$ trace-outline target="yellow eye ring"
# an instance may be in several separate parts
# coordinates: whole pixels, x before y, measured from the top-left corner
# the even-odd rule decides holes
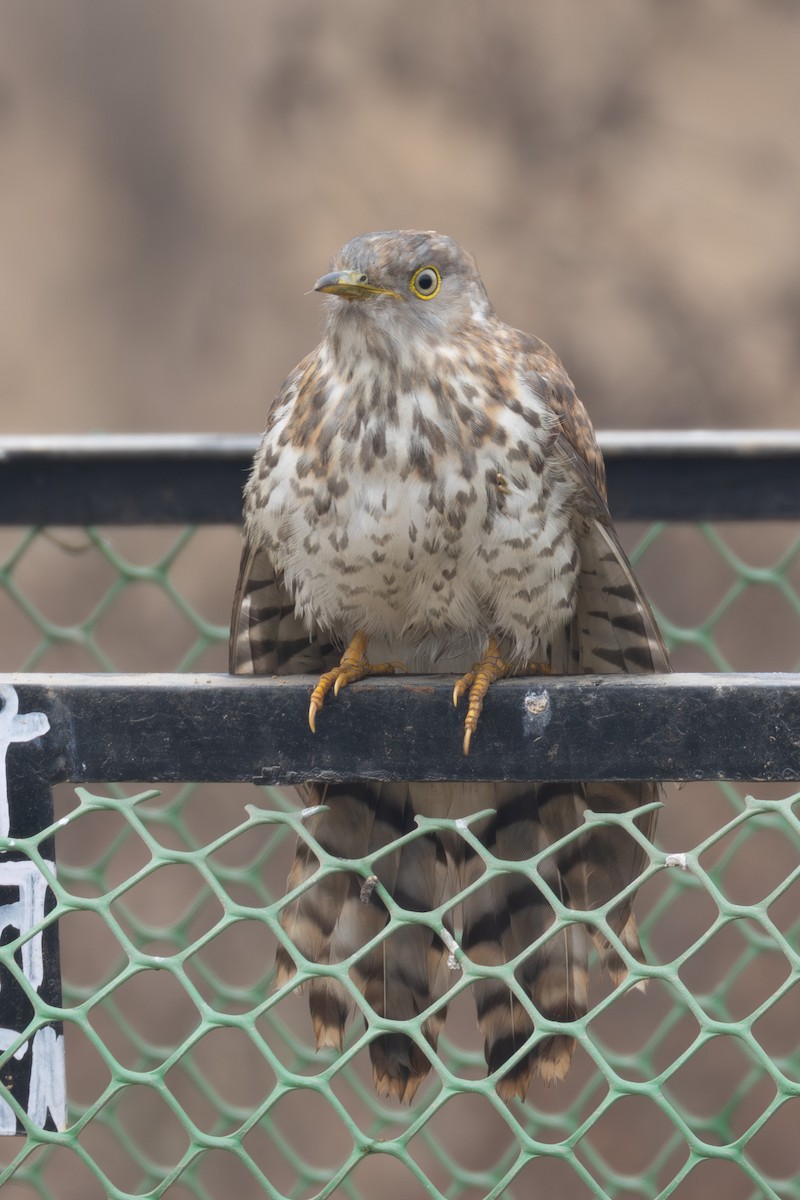
[[[434,265],[426,265],[417,269],[411,278],[409,285],[410,289],[414,295],[423,300],[430,300],[438,294],[441,286],[441,275]]]

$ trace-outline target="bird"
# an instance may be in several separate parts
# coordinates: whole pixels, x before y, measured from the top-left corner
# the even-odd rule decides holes
[[[350,239],[313,286],[326,305],[323,338],[287,377],[272,404],[244,493],[243,549],[231,623],[230,671],[242,675],[318,675],[307,713],[309,738],[341,690],[368,676],[400,673],[456,674],[453,702],[465,704],[464,754],[480,734],[480,715],[494,681],[513,674],[668,672],[669,659],[655,617],[620,543],[609,512],[603,461],[589,417],[559,359],[545,343],[502,322],[491,304],[473,255],[442,233],[406,230],[370,233]],[[584,813],[630,814],[647,839],[654,833],[660,785],[649,782],[308,782],[302,790],[309,832],[328,856],[374,862],[374,873],[325,869],[303,837],[297,844],[280,918],[283,934],[276,956],[277,987],[294,979],[299,965],[310,963],[309,1002],[317,1046],[340,1050],[354,1004],[350,989],[335,976],[336,964],[348,958],[350,979],[381,1024],[368,1044],[377,1094],[409,1103],[431,1070],[453,980],[452,946],[481,969],[514,963],[515,988],[487,968],[471,984],[489,1074],[503,1100],[524,1099],[534,1075],[550,1085],[566,1076],[576,1043],[568,1025],[587,1013],[589,942],[615,985],[627,977],[625,957],[644,962],[631,902],[647,853],[619,821],[584,823]],[[494,856],[495,870],[482,887],[483,857],[460,833],[458,822],[468,817],[479,847]],[[547,889],[583,918],[556,922]],[[449,818],[390,849],[424,817]],[[424,916],[454,898],[443,928]],[[383,894],[415,919],[391,922]],[[525,861],[544,852],[536,876]],[[608,927],[589,918],[604,905]],[[545,852],[576,829],[582,833]]]

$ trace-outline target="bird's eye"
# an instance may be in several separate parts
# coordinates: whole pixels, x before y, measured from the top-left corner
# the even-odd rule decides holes
[[[432,264],[417,269],[414,273],[409,284],[411,290],[419,299],[430,300],[437,294],[441,286],[441,277],[439,272]]]

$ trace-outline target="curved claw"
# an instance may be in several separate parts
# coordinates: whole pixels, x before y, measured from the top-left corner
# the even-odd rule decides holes
[[[342,667],[336,667],[322,675],[311,695],[308,713],[308,723],[312,732],[316,732],[316,716],[322,707],[325,697],[339,677]]]
[[[477,665],[476,668],[468,672],[459,679],[454,686],[452,699],[454,707],[457,707],[460,700],[472,686],[475,681]]]
[[[501,676],[485,670],[478,670],[475,674],[475,679],[470,688],[469,703],[465,724],[465,728],[463,744],[463,755],[468,755],[473,734],[476,729],[483,706],[484,698],[492,682]]]
[[[316,716],[323,706],[326,695],[333,689],[334,697],[338,696],[341,689],[349,684],[369,676],[390,675],[400,671],[406,672],[404,664],[397,662],[378,664],[371,664],[366,657],[367,635],[361,631],[357,631],[341,658],[339,665],[324,673],[311,693],[308,715],[308,723],[312,732],[316,732]]]
[[[502,657],[496,639],[490,638],[485,654],[479,663],[474,664],[473,668],[456,682],[453,693],[453,702],[456,707],[460,699],[469,692],[469,704],[465,722],[463,745],[464,756],[469,753],[472,737],[477,726],[484,699],[492,683],[508,675],[514,669]]]
[[[308,720],[311,731],[316,733],[316,716],[323,706],[326,695],[333,689],[334,696],[338,696],[340,690],[349,683],[358,680],[365,672],[360,672],[341,664],[323,674],[312,692],[309,705]]]

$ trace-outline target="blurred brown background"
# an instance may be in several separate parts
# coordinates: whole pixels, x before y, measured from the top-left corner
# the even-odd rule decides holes
[[[313,345],[319,326],[319,299],[305,294],[338,246],[357,232],[396,227],[439,228],[473,249],[501,317],[544,338],[560,352],[600,427],[780,426],[797,424],[800,291],[799,207],[800,7],[794,0],[454,0],[336,0],[116,0],[18,0],[0,8],[0,401],[5,432],[258,430],[267,402],[292,364]]]
[[[550,341],[562,356],[599,428],[781,427],[798,425],[800,280],[800,3],[788,0],[402,0],[115,0],[17,0],[0,6],[0,433],[257,431],[279,382],[319,336],[320,304],[308,291],[338,246],[358,232],[391,227],[439,228],[474,251],[501,317]],[[169,582],[209,626],[200,630],[158,579],[135,571],[171,553],[175,530],[104,531],[133,580],[116,594],[118,568],[78,530],[34,540],[20,552],[20,531],[0,531],[0,555],[16,555],[12,590],[0,593],[0,655],[5,669],[98,670],[98,653],[123,670],[226,669],[222,641],[238,560],[238,531],[209,528],[188,542],[168,569]],[[753,580],[712,625],[716,651],[735,669],[798,669],[800,560],[793,526],[726,526],[726,544],[757,569],[785,559],[781,587]],[[657,539],[638,569],[659,610],[677,630],[674,664],[681,669],[717,669],[706,642],[679,633],[706,624],[735,584],[737,570],[698,530],[675,526]],[[772,1093],[732,1037],[691,1059],[672,1091],[692,1111],[713,1114],[729,1103],[736,1137],[760,1116]],[[682,973],[699,995],[734,977],[733,1017],[750,1014],[784,979],[786,959],[769,944],[739,969],[743,921],[698,946]],[[154,1046],[170,1046],[198,1021],[196,1008],[169,972],[147,971],[92,1017],[121,1062],[119,1014],[145,1028]],[[281,1157],[281,1139],[293,1137],[321,1169],[340,1161],[349,1145],[326,1106],[296,1092],[255,1158],[280,1186],[306,1196]],[[672,989],[659,983],[645,1000],[623,995],[600,1021],[601,1040],[628,1054],[666,1028],[659,1069],[685,1048],[697,1031],[688,1014],[672,1029]],[[690,880],[662,875],[643,894],[639,910],[653,914],[668,885],[677,891],[648,934],[653,962],[670,962],[712,927],[718,908]],[[586,1139],[622,1175],[646,1169],[672,1132],[663,1113],[628,1096]],[[197,791],[165,818],[154,800],[151,827],[163,844],[201,846],[238,824],[257,793],[247,788]],[[761,900],[796,867],[796,854],[777,826],[754,832],[721,870],[726,896],[743,904]],[[165,955],[183,945],[183,908],[197,904],[203,931],[209,888],[187,868],[182,879],[144,880],[124,901],[143,924],[142,943],[161,925]],[[106,865],[107,830],[90,815],[66,829],[58,847],[65,876],[78,891],[85,863],[108,888],[133,875],[149,853],[131,833]],[[504,1123],[464,1095],[430,1128],[459,1161],[483,1170],[510,1141]],[[87,912],[62,921],[65,972],[80,996],[118,969],[120,952],[103,919]],[[666,850],[687,850],[732,818],[733,796],[710,785],[670,793],[660,828]],[[214,937],[205,949],[219,974],[267,993],[272,950],[258,921],[251,942]],[[198,1062],[200,1073],[253,1106],[264,1098],[263,1062],[242,1035],[241,1045]],[[102,1197],[102,1187],[76,1156],[57,1150],[19,1196]],[[126,1126],[160,1162],[175,1163],[183,1150],[152,1090],[142,1088]],[[789,1180],[800,1168],[785,1106],[748,1146],[758,1168]],[[674,1193],[678,1200],[752,1199],[752,1183],[730,1163],[695,1170]],[[70,1094],[79,1104],[95,1101],[108,1077],[76,1023],[66,1031]],[[100,1121],[91,1121],[81,1139],[117,1186],[144,1190],[142,1171]],[[797,989],[756,1026],[768,1054],[796,1054]],[[208,1156],[208,1194],[256,1198],[263,1191],[232,1156]],[[520,1183],[576,1200],[590,1194],[564,1161],[540,1158]],[[415,1198],[421,1191],[385,1157],[364,1161],[363,1193]],[[280,893],[289,841],[269,866],[255,869],[253,851],[231,852],[231,878]],[[535,1092],[529,1113],[566,1111],[596,1072],[583,1052],[565,1089]],[[304,1002],[288,998],[280,1013],[303,1045],[311,1040]],[[202,1093],[189,1069],[171,1088],[189,1111]],[[796,926],[797,896],[771,912],[783,931]],[[686,1156],[684,1143],[659,1170],[662,1187]],[[476,1039],[467,1004],[454,1026]],[[41,621],[20,596],[53,623],[43,644]],[[181,1200],[195,1192],[178,1182],[166,1194]],[[59,632],[62,625],[91,631],[88,638]],[[792,790],[753,785],[760,796]]]

